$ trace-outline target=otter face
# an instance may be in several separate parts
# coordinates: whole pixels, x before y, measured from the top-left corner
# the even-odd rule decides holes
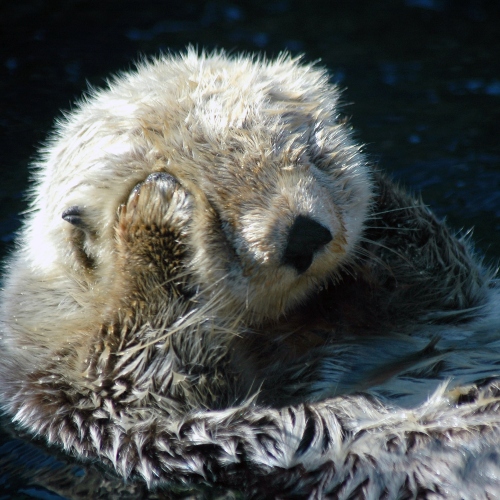
[[[351,139],[349,129],[337,116],[338,91],[328,83],[324,72],[285,58],[270,63],[213,56],[205,58],[189,53],[184,59],[159,61],[118,82],[86,106],[87,123],[71,124],[87,141],[82,148],[93,152],[84,172],[74,171],[83,181],[75,180],[70,202],[60,210],[67,222],[81,225],[80,213],[68,207],[84,204],[78,201],[80,188],[85,197],[85,209],[94,219],[83,227],[88,237],[79,244],[99,275],[99,267],[110,269],[106,263],[113,251],[112,241],[117,207],[124,203],[133,186],[156,171],[171,175],[192,200],[192,212],[188,230],[183,233],[187,250],[185,265],[201,302],[213,301],[220,305],[222,315],[241,318],[248,324],[276,319],[327,281],[334,278],[355,254],[371,199],[371,181],[364,157]],[[94,115],[100,119],[99,123],[89,120]]]
[[[223,296],[228,308],[254,321],[276,318],[313,291],[321,284],[335,276],[353,253],[362,229],[365,206],[361,209],[360,199],[367,198],[366,193],[357,193],[355,183],[342,174],[342,166],[330,165],[331,171],[313,158],[304,136],[295,137],[291,143],[280,143],[280,138],[270,136],[252,152],[250,144],[231,147],[232,151],[244,151],[244,154],[227,152],[219,166],[215,148],[211,169],[197,171],[198,183],[198,206],[195,211],[191,241],[192,254],[191,269],[201,283],[216,284],[212,291]]]

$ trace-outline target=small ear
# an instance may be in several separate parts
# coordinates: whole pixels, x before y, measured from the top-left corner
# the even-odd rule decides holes
[[[89,269],[95,268],[95,260],[91,253],[91,249],[87,244],[91,243],[95,235],[88,224],[85,220],[85,208],[78,206],[71,206],[62,213],[62,218],[73,226],[71,229],[71,236],[70,240],[73,244],[74,251],[79,262],[85,267]]]
[[[77,206],[72,206],[65,210],[62,214],[62,218],[66,221],[78,228],[83,230],[87,228],[83,217],[84,208]]]

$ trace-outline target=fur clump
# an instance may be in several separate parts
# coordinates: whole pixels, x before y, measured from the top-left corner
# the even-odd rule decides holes
[[[339,113],[339,93],[324,71],[284,55],[276,60],[197,54],[191,50],[181,56],[159,58],[111,81],[107,89],[94,92],[60,123],[37,168],[31,210],[20,233],[18,247],[6,264],[1,309],[0,389],[3,409],[19,427],[81,459],[99,460],[130,481],[142,478],[150,488],[174,482],[215,484],[242,489],[250,497],[293,495],[376,498],[409,496],[486,498],[500,488],[499,331],[498,293],[491,273],[476,260],[466,239],[457,237],[426,208],[370,166]]]

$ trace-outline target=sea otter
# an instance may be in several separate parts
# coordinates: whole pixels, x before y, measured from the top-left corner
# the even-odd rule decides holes
[[[371,165],[339,111],[339,92],[322,69],[285,55],[273,61],[257,57],[198,54],[193,49],[180,56],[162,56],[112,80],[104,91],[94,91],[60,123],[37,165],[32,207],[19,235],[18,246],[6,264],[1,303],[0,390],[3,410],[19,426],[82,460],[99,460],[130,480],[144,480],[152,489],[174,481],[186,484],[205,482],[241,488],[248,496],[307,495],[349,497],[441,495],[455,497],[468,490],[476,498],[500,488],[498,384],[500,358],[499,297],[492,272],[480,263],[466,238],[457,237],[416,198],[402,190]]]

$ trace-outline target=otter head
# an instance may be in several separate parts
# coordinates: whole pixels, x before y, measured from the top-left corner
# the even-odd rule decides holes
[[[371,181],[364,157],[351,139],[348,127],[337,115],[338,90],[330,85],[324,72],[286,57],[273,62],[232,59],[219,55],[203,57],[190,53],[182,59],[159,61],[120,81],[97,97],[102,109],[106,100],[124,104],[126,119],[116,119],[117,110],[105,110],[114,117],[106,126],[107,135],[120,153],[105,160],[108,177],[101,171],[97,176],[101,184],[115,184],[115,207],[124,201],[132,186],[154,172],[163,172],[173,177],[190,198],[190,220],[183,233],[186,250],[185,265],[200,301],[216,299],[222,314],[243,318],[247,325],[275,319],[309,296],[323,283],[335,277],[355,254],[371,198]],[[97,248],[111,238],[97,229],[95,240]],[[90,254],[103,255],[86,244]],[[69,222],[74,215],[71,210],[64,215]]]
[[[224,296],[222,301],[233,314],[237,312],[252,322],[276,318],[309,295],[327,280],[334,278],[355,253],[363,226],[369,194],[369,181],[362,178],[360,161],[354,151],[340,155],[323,150],[338,130],[307,123],[309,116],[300,117],[309,127],[300,132],[287,130],[287,122],[274,116],[270,121],[257,123],[240,133],[235,133],[218,146],[211,143],[212,158],[195,164],[195,176],[183,176],[190,168],[181,168],[180,182],[185,182],[186,188],[197,195],[190,236],[192,255],[190,267],[202,286],[210,284],[212,293]]]

